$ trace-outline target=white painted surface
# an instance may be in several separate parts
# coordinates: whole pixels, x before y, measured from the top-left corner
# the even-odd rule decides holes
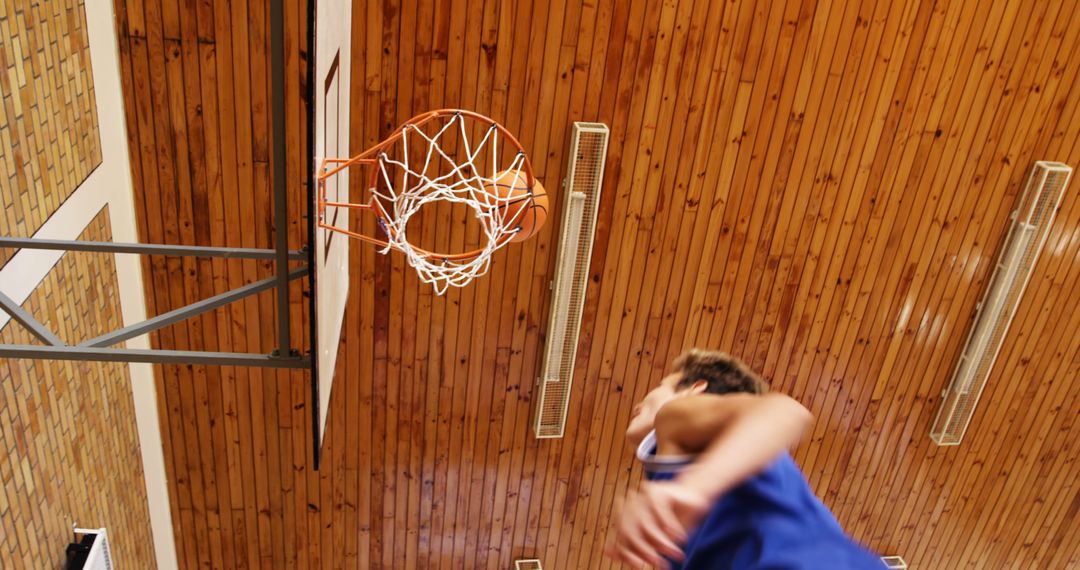
[[[47,239],[75,240],[104,206],[109,205],[112,239],[118,242],[138,242],[119,70],[119,57],[112,0],[86,0],[85,5],[103,161],[32,237]],[[157,565],[160,570],[172,570],[178,568],[173,532],[153,370],[149,364],[133,364],[129,367]],[[19,303],[24,302],[64,253],[21,249],[0,271],[0,289]],[[146,312],[141,267],[138,255],[116,255],[116,266],[123,322],[127,325],[146,319]],[[148,337],[144,335],[126,341],[127,348],[149,348]],[[8,317],[4,312],[0,317],[0,328],[7,323]]]

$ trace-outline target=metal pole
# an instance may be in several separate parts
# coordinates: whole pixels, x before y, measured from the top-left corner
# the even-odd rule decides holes
[[[274,287],[277,281],[277,277],[269,277],[206,299],[201,300],[143,321],[85,341],[77,345],[81,347],[107,347],[128,339],[135,337],[227,304]],[[302,278],[307,272],[307,267],[302,267],[289,272],[290,279]]]
[[[279,252],[275,249],[262,249],[173,245],[72,240],[55,240],[31,238],[0,237],[0,247],[43,250],[99,252],[175,256],[215,257],[239,259],[276,259]],[[305,251],[288,251],[288,260],[305,261],[309,257]]]
[[[147,349],[128,349],[56,346],[20,345],[2,344],[0,348],[0,358],[20,358],[54,360],[129,362],[138,362],[158,364],[178,364],[209,365],[304,369],[311,365],[307,357],[285,359],[263,354]]]
[[[283,29],[283,0],[272,0],[270,4],[270,28],[272,95],[273,183],[275,213],[276,249],[278,352],[278,356],[287,358],[293,355],[290,337],[288,255],[288,214],[286,185],[285,96],[285,47]]]
[[[309,341],[312,347],[311,354],[312,369],[309,379],[311,397],[308,407],[310,412],[313,456],[313,469],[319,470],[321,458],[320,416],[319,379],[314,368],[317,358],[317,304],[315,269],[317,261],[317,253],[314,248],[317,218],[313,208],[316,189],[313,174],[315,167],[315,108],[316,96],[315,61],[317,57],[314,38],[316,15],[316,0],[308,0],[306,13],[307,49],[306,83],[307,87],[306,99],[307,103],[306,124],[307,145],[305,150],[308,161],[304,167],[304,179],[307,184],[306,202],[309,213],[308,217],[307,234],[310,273],[309,281],[310,289],[308,304],[310,318],[308,323]]]
[[[27,312],[17,303],[12,299],[0,291],[0,307],[8,313],[13,319],[21,324],[40,340],[54,346],[63,347],[67,345],[50,330],[43,325],[35,318]]]

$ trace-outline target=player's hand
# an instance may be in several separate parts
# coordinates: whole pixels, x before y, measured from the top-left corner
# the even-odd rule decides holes
[[[667,567],[664,557],[676,561],[683,560],[682,546],[686,542],[689,532],[694,529],[708,511],[711,502],[704,495],[690,488],[674,482],[648,482],[643,484],[640,490],[629,495],[616,519],[615,533],[605,549],[605,554],[634,568],[644,568],[651,565],[660,568]]]

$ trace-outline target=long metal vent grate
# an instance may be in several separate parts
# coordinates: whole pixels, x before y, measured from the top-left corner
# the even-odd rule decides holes
[[[943,401],[931,430],[931,440],[940,445],[958,445],[967,430],[979,398],[985,386],[1043,246],[1072,171],[1070,167],[1060,163],[1039,161],[1034,167],[1016,211],[1012,214],[1012,223],[982,300],[977,307],[975,320],[949,386],[943,393]]]
[[[563,212],[560,243],[556,265],[547,341],[539,380],[535,432],[537,438],[561,438],[564,433],[581,320],[583,310],[609,135],[608,127],[601,123],[574,123],[568,173],[565,185],[567,198]]]

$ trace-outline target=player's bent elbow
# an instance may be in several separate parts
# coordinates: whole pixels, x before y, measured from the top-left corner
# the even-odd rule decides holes
[[[797,431],[799,437],[812,423],[814,418],[812,413],[798,401],[788,396],[781,394],[773,393],[766,396],[777,414],[793,424]]]

